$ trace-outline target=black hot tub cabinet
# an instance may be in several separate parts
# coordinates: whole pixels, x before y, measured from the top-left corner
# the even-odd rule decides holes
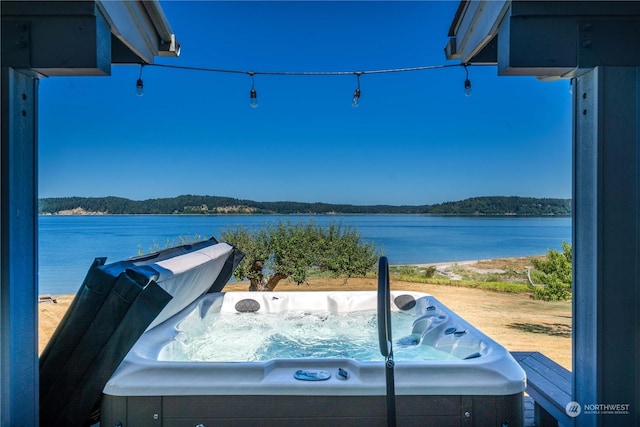
[[[244,318],[276,313],[343,313],[362,310],[376,310],[376,292],[230,292],[203,295],[183,311],[144,333],[105,386],[102,408],[102,425],[130,427],[159,426],[211,427],[216,426],[387,426],[387,417],[384,361],[349,358],[282,358],[257,361],[219,361],[187,360],[176,356],[175,347],[192,345],[179,340],[186,328],[205,322],[215,329],[218,313],[229,313],[240,323]],[[398,426],[510,426],[523,426],[523,394],[525,387],[525,373],[505,349],[447,308],[432,296],[419,292],[391,292],[392,312],[402,311],[414,317],[411,328],[404,333],[401,343],[427,347],[448,357],[438,360],[404,360],[396,357],[395,368],[396,417]],[[325,378],[318,381],[299,380],[305,377]],[[222,345],[218,339],[212,346]]]

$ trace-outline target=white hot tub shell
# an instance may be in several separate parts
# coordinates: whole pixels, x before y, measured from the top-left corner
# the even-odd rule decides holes
[[[284,358],[255,362],[244,361],[222,362],[171,360],[171,351],[167,350],[180,334],[184,325],[193,321],[212,322],[212,313],[222,312],[237,313],[238,323],[246,316],[297,311],[340,313],[376,309],[377,292],[230,292],[205,294],[183,310],[143,334],[104,388],[101,426],[214,426],[299,425],[364,426],[387,425],[385,361],[371,361],[348,358]],[[429,295],[415,292],[393,291],[391,311],[402,311],[414,317],[411,329],[404,334],[415,338],[415,345],[425,345],[449,354],[453,360],[396,360],[394,370],[397,425],[446,426],[523,426],[523,394],[526,384],[525,373],[508,351]],[[300,372],[329,374],[329,378],[321,381],[302,381],[296,377]]]

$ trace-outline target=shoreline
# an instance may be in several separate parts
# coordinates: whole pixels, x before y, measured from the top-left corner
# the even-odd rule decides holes
[[[435,267],[440,273],[453,266],[460,267],[469,267],[475,264],[503,262],[514,262],[527,260],[531,258],[537,258],[545,256],[545,254],[536,254],[534,255],[518,256],[499,258],[488,258],[472,260],[450,261],[427,263],[392,264],[390,267],[411,267],[422,268]],[[38,294],[39,298],[47,299],[52,297],[61,296],[75,296],[77,292],[76,293],[60,292],[46,292]],[[480,268],[472,268],[472,270],[482,273],[494,273],[498,271],[494,269],[485,270]],[[238,282],[230,282],[225,286],[233,285]]]
[[[108,216],[188,216],[196,217],[217,216],[318,216],[359,216],[363,215],[398,216],[422,216],[445,217],[476,218],[480,217],[501,218],[566,218],[571,219],[572,215],[557,215],[553,214],[541,215],[532,215],[510,214],[506,213],[498,214],[485,214],[481,213],[475,214],[457,214],[435,213],[386,213],[382,212],[376,213],[343,213],[339,212],[331,213],[325,213],[321,212],[315,213],[304,212],[296,213],[276,213],[272,212],[258,213],[245,213],[241,212],[225,213],[204,213],[200,214],[192,213],[164,213],[160,214],[148,213],[125,213],[119,214],[87,211],[86,213],[68,213],[50,212],[38,213],[38,217],[59,217]]]
[[[471,260],[451,261],[440,262],[430,263],[422,263],[402,264],[390,265],[390,267],[412,266],[417,267],[431,267],[429,266],[442,267],[446,266],[457,265],[466,266],[474,264],[491,262],[513,260],[522,260],[530,258],[545,256],[545,254],[532,254],[534,255],[518,256],[499,258],[488,258]]]

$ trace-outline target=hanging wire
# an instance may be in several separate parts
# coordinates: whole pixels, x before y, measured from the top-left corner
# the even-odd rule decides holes
[[[146,64],[149,66],[196,71],[236,74],[259,75],[305,76],[328,76],[351,75],[358,73],[362,75],[367,74],[378,74],[395,73],[410,72],[430,70],[464,66],[465,67],[472,64],[445,64],[424,66],[400,68],[381,69],[357,71],[253,71],[199,67],[185,66],[165,64]],[[474,66],[481,65],[492,65],[490,64],[474,64]]]
[[[138,96],[142,96],[143,83],[141,78],[142,74],[142,67],[146,65],[155,67],[184,70],[216,73],[239,74],[249,75],[252,80],[252,85],[250,93],[250,104],[254,109],[258,106],[254,75],[261,75],[286,76],[333,76],[356,75],[358,84],[352,100],[352,105],[357,108],[360,97],[360,76],[367,74],[379,74],[413,72],[441,69],[464,66],[466,76],[464,84],[465,96],[471,96],[471,83],[468,68],[470,66],[491,66],[491,64],[472,64],[468,63],[456,64],[445,64],[411,67],[367,70],[353,71],[250,71],[242,70],[187,66],[164,64],[145,64],[141,64],[140,75],[136,84]]]

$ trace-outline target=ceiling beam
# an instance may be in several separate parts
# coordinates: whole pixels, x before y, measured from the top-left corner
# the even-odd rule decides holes
[[[110,0],[106,1],[49,1],[3,2],[2,9],[2,65],[27,71],[44,76],[99,75],[111,75],[111,63],[153,63],[156,56],[179,56],[180,45],[157,1],[141,1]]]
[[[445,49],[446,59],[458,59],[463,63],[489,63],[498,64],[498,75],[511,75],[545,77],[574,77],[596,66],[640,66],[640,57],[637,53],[637,45],[640,38],[640,2],[620,1],[592,1],[588,2],[566,1],[463,1],[451,26],[450,40]]]

